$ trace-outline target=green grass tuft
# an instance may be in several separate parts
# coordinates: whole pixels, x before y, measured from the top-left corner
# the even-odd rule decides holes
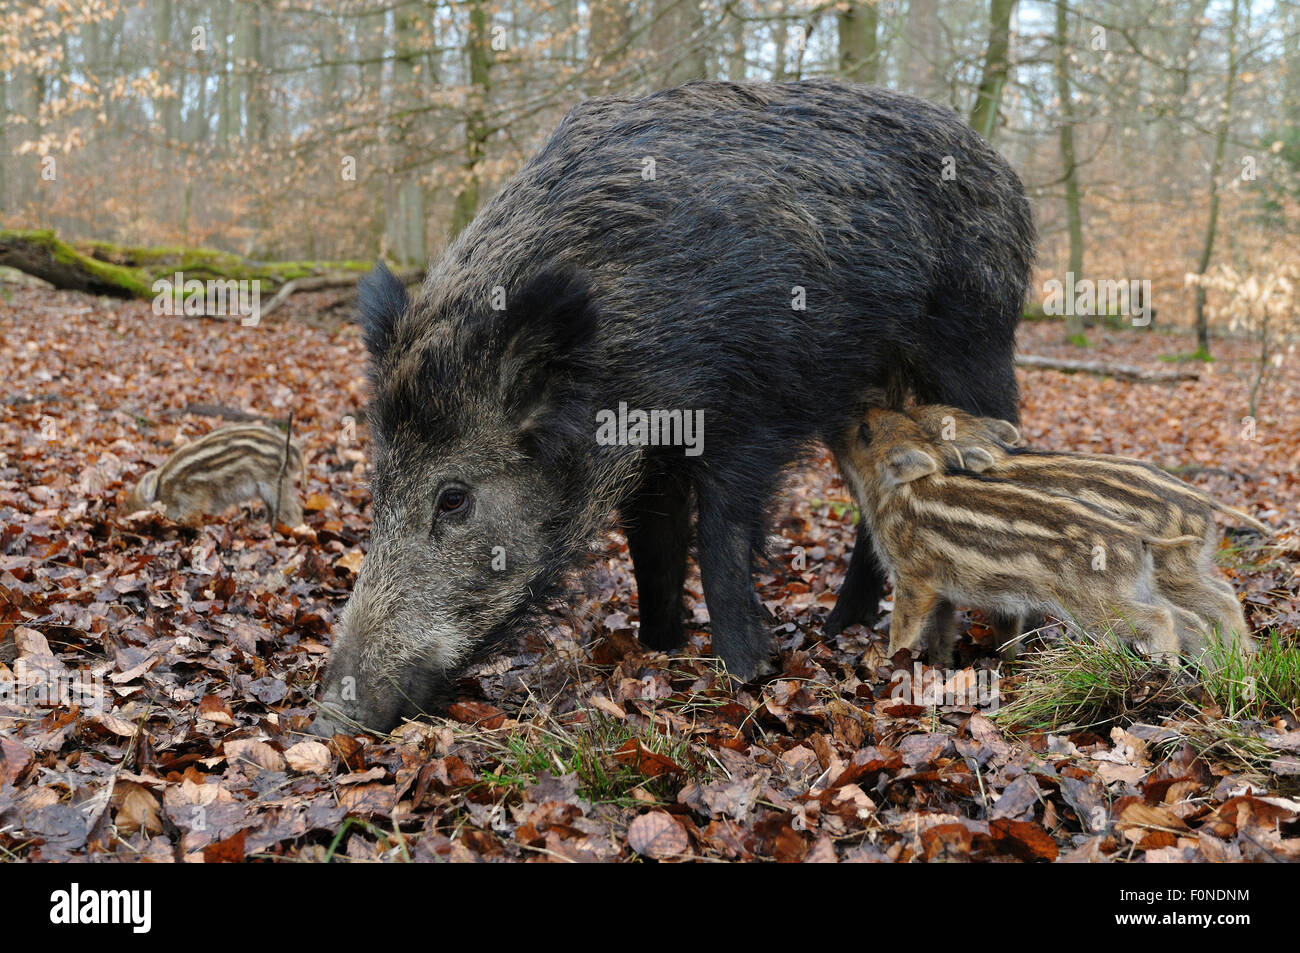
[[[1261,718],[1300,710],[1300,647],[1273,632],[1260,643],[1255,654],[1243,657],[1219,639],[1212,640],[1206,652],[1197,663],[1197,676],[1207,695],[1228,719]]]
[[[627,807],[645,802],[631,794],[637,788],[659,800],[670,801],[683,780],[681,775],[667,774],[648,779],[634,764],[617,761],[613,754],[628,741],[635,740],[647,751],[666,756],[686,771],[700,760],[686,739],[643,728],[588,710],[583,721],[566,725],[550,720],[545,725],[533,723],[501,740],[486,740],[498,760],[497,769],[482,776],[483,782],[491,786],[523,789],[536,783],[543,772],[558,775],[577,774],[579,796],[592,803],[606,803]]]
[[[1018,667],[1013,696],[994,716],[1001,723],[1036,730],[1091,727],[1114,722],[1135,721],[1151,710],[1164,710],[1182,703],[1173,685],[1175,677],[1166,666],[1147,658],[1112,634],[1107,634],[1097,638],[1067,638],[1026,656]]]

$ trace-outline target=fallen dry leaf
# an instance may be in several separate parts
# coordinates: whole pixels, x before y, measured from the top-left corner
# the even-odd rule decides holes
[[[653,811],[636,817],[628,828],[628,842],[632,849],[643,856],[658,860],[672,859],[686,854],[690,850],[689,838],[685,829],[676,818],[662,811]]]

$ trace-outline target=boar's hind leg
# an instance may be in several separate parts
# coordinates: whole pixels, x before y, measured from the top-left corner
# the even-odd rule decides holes
[[[736,487],[700,486],[698,490],[699,526],[698,556],[705,599],[710,618],[712,649],[726,664],[731,675],[742,682],[751,680],[771,668],[770,659],[771,640],[754,586],[752,573],[754,546],[762,521],[761,494],[743,492]],[[727,499],[748,501],[755,506],[727,507]]]
[[[660,650],[675,648],[684,642],[682,604],[690,531],[690,502],[689,485],[673,475],[656,475],[646,480],[620,510],[623,527],[627,538],[637,584],[640,619],[639,638],[646,646]]]

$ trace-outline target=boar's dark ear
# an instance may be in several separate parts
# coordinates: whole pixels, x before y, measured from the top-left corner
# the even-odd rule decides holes
[[[581,276],[569,269],[548,269],[529,279],[507,301],[504,354],[501,363],[502,384],[510,404],[527,428],[558,410],[553,404],[579,392],[594,366],[593,355],[598,313],[588,286]]]
[[[405,285],[380,261],[361,282],[358,289],[358,309],[357,320],[362,329],[364,342],[373,359],[379,359],[387,350],[395,327],[409,305]]]

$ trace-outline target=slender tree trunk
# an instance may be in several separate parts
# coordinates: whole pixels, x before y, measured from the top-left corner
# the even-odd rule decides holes
[[[747,77],[747,71],[745,41],[745,23],[740,17],[732,15],[728,19],[727,31],[729,38],[729,47],[727,73],[727,78],[733,82],[743,82]]]
[[[252,87],[254,94],[250,121],[257,144],[264,147],[270,141],[271,117],[270,87],[268,77],[275,60],[274,51],[276,47],[270,5],[257,7],[253,15],[253,27],[251,49],[254,62],[250,64],[255,70]]]
[[[486,105],[490,91],[491,49],[485,0],[467,0],[470,13],[470,27],[467,47],[470,69],[469,101],[466,116],[466,145],[464,167],[466,179],[454,202],[451,230],[453,236],[459,233],[472,219],[478,208],[480,191],[479,166],[486,152],[486,143],[489,133],[486,121]]]
[[[970,125],[988,140],[992,140],[996,125],[1001,96],[1009,74],[1010,23],[1016,0],[990,0],[990,23],[986,57],[983,66],[983,73],[970,118]],[[1060,0],[1062,8],[1067,0]]]
[[[607,87],[604,77],[612,72],[621,56],[621,48],[630,27],[630,7],[618,0],[591,0],[590,26],[587,58],[591,75],[587,83],[588,92],[592,94]]]
[[[396,204],[389,211],[394,220],[391,224],[392,246],[396,251],[396,257],[403,263],[423,263],[428,260],[424,233],[426,198],[418,168],[404,174],[398,184]],[[415,73],[416,50],[415,45],[416,22],[414,13],[409,9],[397,9],[395,23],[396,57],[394,63],[394,96],[404,98],[417,96],[418,86]],[[399,126],[394,133],[399,159],[406,161],[405,133]]]
[[[1290,127],[1300,127],[1300,5],[1293,4],[1288,6],[1284,30],[1285,35],[1293,38],[1284,54],[1285,64],[1285,93],[1283,100],[1287,110],[1287,117]]]
[[[911,0],[904,30],[904,60],[901,71],[900,83],[909,91],[920,97],[939,102],[945,96],[940,68],[940,48],[941,28],[938,12],[938,0]]]
[[[775,49],[775,56],[771,78],[772,82],[783,82],[788,78],[786,69],[787,49],[789,37],[788,24],[784,21],[779,21],[772,24],[772,36]]]
[[[1239,53],[1237,31],[1240,9],[1240,0],[1233,0],[1228,27],[1228,63],[1223,106],[1215,137],[1215,147],[1208,183],[1210,201],[1205,233],[1197,269],[1198,276],[1204,276],[1212,259],[1220,208],[1219,179],[1222,173],[1227,140],[1230,130]],[[1209,355],[1208,320],[1206,310],[1206,290],[1203,283],[1197,283],[1195,300],[1195,316],[1198,350],[1204,355]]]
[[[874,3],[851,2],[838,16],[839,70],[843,78],[856,82],[872,84],[877,81],[879,61],[878,30],[878,10]]]
[[[0,216],[8,211],[7,194],[7,174],[9,154],[9,150],[6,132],[6,122],[8,115],[8,89],[9,85],[8,72],[0,70]]]
[[[218,100],[217,147],[219,152],[224,153],[231,147],[231,138],[237,125],[234,114],[235,110],[234,85],[232,73],[232,51],[230,6],[223,3],[220,24],[220,35],[216,39],[216,53],[219,57],[218,78]]]
[[[1181,119],[1197,109],[1197,104],[1188,101],[1191,84],[1191,65],[1196,56],[1200,38],[1204,30],[1205,14],[1209,0],[1194,0],[1180,18],[1186,26],[1182,29],[1163,31],[1173,41],[1168,56],[1174,65],[1171,88],[1169,94],[1172,116],[1160,123],[1158,154],[1167,157],[1171,167],[1181,167],[1186,160],[1188,138]],[[1172,202],[1175,198],[1185,195],[1185,183],[1175,176],[1169,176],[1161,184],[1162,199]]]
[[[1084,253],[1080,193],[1076,161],[1069,56],[1068,0],[1058,0],[1055,18],[1055,40],[1056,50],[1055,79],[1061,114],[1059,137],[1059,146],[1062,162],[1069,243],[1069,270],[1077,279],[1082,277]],[[1067,317],[1067,336],[1076,343],[1082,340],[1084,332],[1083,316],[1075,313],[1072,306]]]
[[[650,33],[650,42],[663,74],[664,86],[675,86],[696,79],[707,79],[709,75],[708,56],[702,41],[694,36],[704,25],[703,12],[697,0],[655,0],[650,8],[654,23]]]
[[[162,115],[164,135],[168,142],[174,142],[178,137],[181,100],[177,73],[171,66],[176,58],[172,43],[173,9],[172,0],[154,0],[154,38],[156,59],[162,63],[161,78],[163,84],[171,88],[173,95],[158,104]]]

